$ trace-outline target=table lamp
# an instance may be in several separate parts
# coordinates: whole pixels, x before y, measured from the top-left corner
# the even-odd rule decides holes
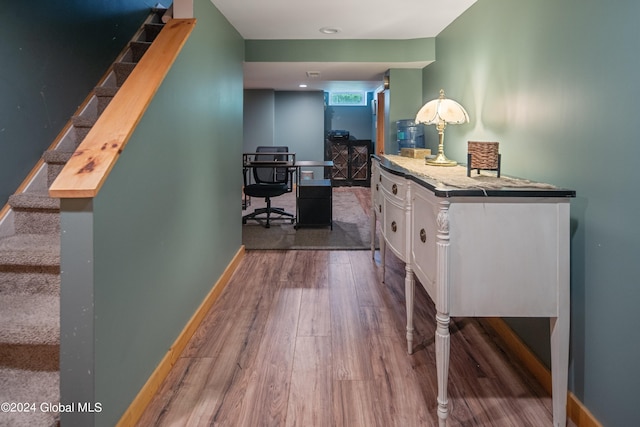
[[[466,111],[460,104],[453,100],[445,98],[444,94],[444,90],[441,89],[439,98],[428,102],[419,110],[414,122],[429,125],[435,124],[439,135],[439,139],[438,152],[435,158],[426,158],[426,165],[445,166],[454,166],[458,163],[445,157],[443,145],[444,135],[444,130],[447,124],[460,124],[469,122],[469,117]]]

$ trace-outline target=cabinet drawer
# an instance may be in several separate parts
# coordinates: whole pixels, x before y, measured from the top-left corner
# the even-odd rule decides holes
[[[380,169],[380,181],[384,194],[397,202],[397,203],[402,205],[405,201],[408,184],[404,177],[397,176],[385,171],[385,170]]]
[[[331,198],[332,194],[332,190],[331,181],[328,179],[321,180],[303,180],[298,184],[299,188],[298,198],[323,198],[327,199]]]
[[[304,199],[299,199],[298,204],[298,226],[317,226],[322,225],[324,226],[331,225],[332,219],[331,198],[324,199],[320,198],[306,198]]]
[[[437,206],[425,192],[419,189],[414,194],[411,228],[412,252],[411,256],[413,261],[413,266],[416,276],[433,300],[435,300],[436,261],[437,254],[436,250],[437,226]]]
[[[382,225],[382,230],[386,241],[396,255],[403,261],[407,261],[406,244],[406,216],[405,211],[402,206],[395,204],[391,199],[385,198],[383,201],[383,214],[381,219]]]

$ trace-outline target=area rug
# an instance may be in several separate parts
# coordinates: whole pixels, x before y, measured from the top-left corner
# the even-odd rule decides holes
[[[370,222],[368,209],[356,195],[347,188],[333,188],[333,230],[329,227],[301,228],[296,229],[290,220],[277,219],[272,223],[270,228],[266,228],[258,222],[249,220],[242,228],[242,242],[246,249],[303,250],[345,250],[370,249]],[[272,199],[272,206],[282,208],[288,212],[295,213],[295,191]],[[256,208],[265,206],[264,200],[252,198],[247,210],[242,211],[244,215],[251,212]]]

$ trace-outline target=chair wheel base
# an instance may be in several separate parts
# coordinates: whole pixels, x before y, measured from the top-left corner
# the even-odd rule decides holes
[[[286,220],[291,221],[291,224],[295,224],[296,220],[295,215],[285,211],[281,208],[273,208],[270,207],[266,208],[257,208],[254,212],[247,215],[243,216],[242,220],[242,224],[247,224],[247,220],[254,220],[262,224],[266,228],[270,228],[271,222],[275,221]],[[277,215],[274,217],[271,215]]]

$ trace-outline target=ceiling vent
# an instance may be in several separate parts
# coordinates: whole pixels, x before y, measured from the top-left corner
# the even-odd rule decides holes
[[[311,79],[315,78],[319,78],[321,73],[317,71],[310,71],[306,72],[307,77]]]

